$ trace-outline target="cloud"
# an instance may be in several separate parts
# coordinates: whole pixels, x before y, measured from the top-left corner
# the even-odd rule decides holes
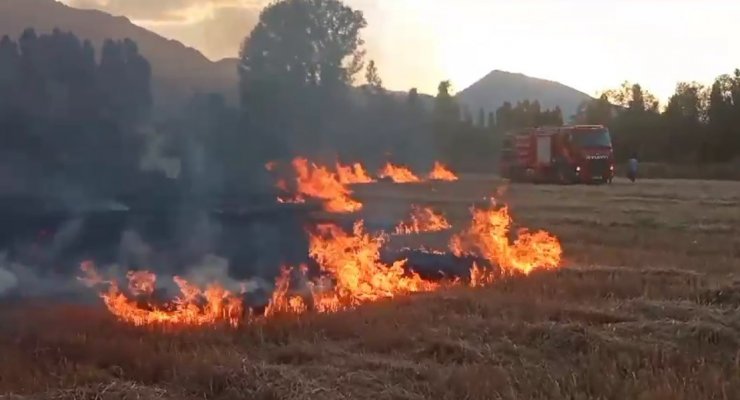
[[[124,15],[135,23],[166,37],[177,40],[189,46],[200,49],[208,58],[215,59],[237,56],[242,42],[256,24],[261,10],[270,0],[62,0],[68,5],[79,8],[98,9],[114,15]]]
[[[195,22],[187,24],[168,24],[148,25],[144,24],[147,28],[155,31],[163,36],[173,38],[201,51],[208,57],[215,60],[230,57],[238,57],[240,47],[243,41],[249,34],[258,21],[259,14],[257,10],[241,7],[222,7],[215,10],[209,15]]]
[[[141,0],[67,0],[68,5],[75,7],[99,9],[117,15],[124,15],[134,20],[141,20],[162,22],[166,21],[173,22],[192,21],[204,17],[209,13],[222,7],[257,8],[262,6],[263,0]]]
[[[124,15],[140,26],[199,50],[207,57],[214,60],[230,57],[238,57],[241,45],[258,21],[260,11],[273,0],[60,0],[73,7],[98,9],[116,15]],[[377,60],[385,83],[388,87],[403,90],[416,86],[425,91],[435,91],[437,78],[442,75],[437,64],[428,62],[437,58],[436,40],[430,40],[429,27],[419,21],[428,20],[429,24],[437,24],[438,18],[429,18],[422,12],[430,7],[422,6],[424,0],[345,0],[346,4],[364,12],[370,26],[362,33],[367,42],[368,57]]]

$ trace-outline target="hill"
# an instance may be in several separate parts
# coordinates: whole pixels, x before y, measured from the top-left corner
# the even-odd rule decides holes
[[[591,98],[589,95],[557,82],[530,77],[522,74],[495,70],[458,94],[457,97],[461,103],[467,105],[472,112],[482,108],[487,111],[494,111],[507,101],[514,103],[525,100],[538,100],[544,108],[553,108],[559,105],[563,111],[563,116],[567,120],[576,113],[580,103]]]
[[[198,51],[174,40],[167,39],[134,24],[125,17],[116,17],[100,11],[76,9],[53,0],[0,0],[0,36],[7,35],[16,39],[27,27],[32,27],[39,32],[48,32],[56,28],[75,33],[78,37],[89,40],[99,49],[106,38],[119,39],[129,38],[137,42],[141,52],[151,62],[153,78],[153,89],[156,107],[161,111],[167,111],[182,104],[190,98],[193,93],[215,91],[225,94],[229,100],[235,100],[237,96],[237,83],[236,60],[228,59],[213,63]]]

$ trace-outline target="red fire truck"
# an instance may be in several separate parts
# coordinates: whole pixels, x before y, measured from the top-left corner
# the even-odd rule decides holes
[[[601,125],[576,125],[577,126],[529,128],[507,133],[504,137],[500,161],[500,169],[502,177],[519,182],[556,183],[610,183],[614,175],[614,157],[611,137],[608,129]]]

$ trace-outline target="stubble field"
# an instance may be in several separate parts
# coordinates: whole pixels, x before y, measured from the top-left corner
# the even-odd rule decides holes
[[[275,318],[236,331],[215,329],[183,332],[133,328],[117,323],[97,307],[39,304],[5,307],[0,314],[0,398],[27,399],[585,399],[740,399],[740,183],[668,180],[618,181],[608,186],[511,185],[501,190],[501,183],[489,177],[468,176],[458,183],[402,186],[379,184],[356,189],[366,205],[365,219],[387,224],[405,217],[410,204],[430,205],[446,214],[457,230],[469,221],[469,205],[499,191],[498,200],[510,206],[516,225],[549,230],[560,238],[564,251],[564,269],[502,280],[483,289],[456,288],[394,299],[335,314]],[[445,233],[395,240],[390,246],[412,246],[421,242],[442,247],[448,239]]]

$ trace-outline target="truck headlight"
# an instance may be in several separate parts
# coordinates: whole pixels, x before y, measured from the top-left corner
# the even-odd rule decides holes
[[[576,172],[581,172],[581,167],[579,166],[576,167]]]

